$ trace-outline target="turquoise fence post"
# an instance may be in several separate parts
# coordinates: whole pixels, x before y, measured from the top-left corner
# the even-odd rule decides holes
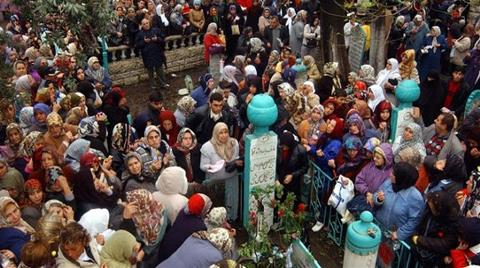
[[[418,85],[415,81],[411,80],[404,80],[396,87],[395,91],[395,95],[397,99],[398,103],[398,107],[396,107],[392,110],[391,123],[391,129],[390,138],[393,143],[396,137],[402,134],[404,126],[409,123],[414,121],[411,115],[412,107],[412,103],[418,99],[420,95],[420,89]]]
[[[259,227],[263,221],[270,228],[273,223],[273,210],[268,205],[274,194],[273,192],[269,198],[262,200],[264,210],[263,213],[259,213],[257,205],[260,200],[255,200],[254,196],[250,192],[257,187],[266,188],[264,187],[274,186],[275,182],[275,178],[277,151],[277,136],[274,132],[269,131],[269,127],[276,121],[278,114],[277,107],[272,97],[267,94],[258,94],[252,99],[247,108],[247,117],[254,127],[254,134],[246,135],[245,142],[245,160],[242,215],[244,227],[249,224],[249,214],[252,210],[257,213],[257,217],[259,221]]]
[[[106,42],[105,38],[103,38],[101,39],[102,53],[102,64],[104,68],[108,70],[108,46]]]
[[[371,212],[365,211],[360,214],[360,220],[356,221],[349,225],[346,237],[343,268],[357,267],[368,268],[375,268],[378,250],[382,234],[380,229],[377,225],[373,223],[374,218]]]

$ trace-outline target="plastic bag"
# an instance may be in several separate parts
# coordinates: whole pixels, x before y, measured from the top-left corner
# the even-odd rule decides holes
[[[345,214],[347,208],[346,207],[348,202],[353,199],[354,195],[354,185],[352,181],[348,178],[340,175],[328,200],[328,204],[335,208],[338,213],[343,217]]]

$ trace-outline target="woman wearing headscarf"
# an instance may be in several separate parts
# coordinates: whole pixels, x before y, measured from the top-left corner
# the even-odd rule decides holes
[[[391,125],[390,123],[392,110],[392,106],[390,102],[387,100],[383,100],[377,105],[374,111],[373,122],[373,127],[377,129],[377,130],[380,134],[380,141],[383,142],[387,142],[390,138]]]
[[[212,74],[208,73],[206,73],[199,78],[199,85],[192,91],[191,96],[195,102],[195,107],[199,107],[203,106],[208,103],[208,99],[210,94],[213,89],[214,85],[214,78]]]
[[[26,196],[20,204],[22,214],[25,221],[31,226],[37,226],[38,221],[42,215],[41,210],[43,206],[45,198],[44,189],[43,191],[42,184],[36,179],[30,179],[25,182],[24,187]]]
[[[286,26],[289,31],[289,33],[291,28],[294,21],[295,17],[297,14],[295,10],[295,8],[291,7],[289,8],[288,8],[286,13],[283,17],[284,22],[285,21],[284,25]]]
[[[145,256],[142,262],[136,267],[143,268],[148,268],[153,267],[159,263],[159,252],[158,250],[161,242],[164,237],[168,222],[167,212],[164,206],[153,198],[152,194],[148,191],[144,189],[139,189],[126,192],[127,203],[124,208],[122,217],[123,219],[119,229],[125,230],[133,234],[139,242],[143,244],[143,249]]]
[[[34,112],[33,107],[29,106],[30,107],[25,107],[20,110],[22,111],[19,111],[19,117],[18,115],[19,121],[19,125],[21,128],[24,135],[26,135],[29,133],[33,123]]]
[[[52,112],[47,117],[47,125],[48,129],[46,133],[43,135],[44,139],[44,145],[50,147],[55,150],[56,155],[63,156],[69,145],[71,140],[73,139],[71,131],[67,135],[63,125],[63,121],[59,114]]]
[[[108,151],[104,144],[106,140],[107,136],[106,124],[107,118],[106,116],[102,111],[94,116],[90,116],[82,119],[79,124],[78,129],[78,134],[80,138],[90,141],[90,148],[100,151],[105,155],[108,155]]]
[[[293,22],[289,28],[289,46],[291,47],[293,55],[296,56],[300,56],[301,52],[301,50],[304,38],[304,31],[305,25],[307,21],[307,11],[303,10],[300,10],[295,17]]]
[[[203,231],[207,230],[204,220],[212,205],[212,202],[209,197],[203,194],[196,193],[189,198],[188,202],[179,212],[177,218],[171,228],[167,232],[159,247],[160,257],[160,262],[164,261],[172,255],[184,242],[189,236],[198,231]]]
[[[413,80],[418,84],[420,84],[420,79],[418,73],[416,60],[415,62],[415,50],[411,49],[409,49],[402,53],[401,58],[401,62],[399,65],[399,69],[402,80]]]
[[[342,146],[342,140],[344,125],[344,120],[340,118],[336,117],[332,117],[326,121],[325,132],[318,138],[318,142],[315,144],[309,144],[306,148],[308,153],[313,156],[313,158],[318,167],[319,167],[326,173],[331,177],[334,177],[333,170],[335,167],[335,159],[340,151]]]
[[[176,120],[176,124],[181,128],[185,126],[186,117],[187,119],[191,113],[193,113],[197,103],[191,96],[183,96],[177,103],[177,107],[174,113],[174,115]]]
[[[200,167],[202,171],[206,172],[206,178],[205,183],[209,186],[221,182],[225,182],[225,205],[227,208],[229,220],[236,220],[238,216],[239,184],[237,167],[243,167],[243,160],[238,159],[239,157],[239,148],[238,141],[234,138],[230,138],[227,124],[220,122],[214,126],[212,137],[210,140],[201,147],[201,152]]]
[[[199,231],[194,233],[186,239],[184,243],[180,246],[178,250],[166,260],[155,267],[157,268],[184,267],[208,267],[225,258],[231,257],[233,246],[234,246],[228,230],[224,228],[216,228],[209,231]],[[188,255],[188,259],[184,257]]]
[[[323,118],[323,114],[324,108],[320,103],[312,108],[310,114],[309,118],[302,121],[299,125],[297,129],[298,134],[302,145],[306,145],[310,144],[310,139],[318,139],[325,132],[326,128],[326,124]]]
[[[204,58],[206,63],[209,64],[210,62],[210,54],[219,54],[223,53],[225,49],[225,45],[223,41],[220,37],[218,33],[218,26],[215,22],[211,22],[207,27],[206,33],[205,33],[203,42],[204,44]]]
[[[177,4],[173,9],[170,15],[169,21],[170,21],[171,34],[174,35],[188,35],[192,32],[190,24],[183,16],[183,8],[182,4]]]
[[[425,206],[425,203],[422,194],[416,189],[415,184],[418,177],[418,173],[415,167],[405,162],[395,163],[392,176],[383,183],[374,195],[374,200],[376,209],[375,216],[388,230],[392,230],[392,239],[404,241],[411,237],[422,217]]]
[[[98,94],[102,95],[108,93],[111,89],[112,84],[112,80],[109,75],[108,70],[101,66],[99,61],[97,57],[90,57],[88,60],[88,67],[85,71],[85,76],[89,78],[94,83],[95,88],[98,92]]]
[[[422,162],[426,155],[426,152],[422,137],[423,137],[422,129],[418,124],[411,122],[405,126],[404,130],[402,135],[398,136],[395,140],[392,146],[393,152],[395,156],[402,150],[408,147],[412,147],[417,150],[421,157]]]
[[[122,192],[127,192],[132,190],[141,189],[145,189],[151,192],[156,192],[155,184],[155,180],[151,172],[145,172],[143,163],[139,154],[135,152],[131,152],[126,155],[125,159],[124,164],[125,169],[122,174],[123,188]]]
[[[128,106],[126,95],[125,91],[118,87],[114,87],[111,92],[108,93],[105,97],[104,103],[102,109],[107,117],[108,121],[107,127],[108,133],[108,140],[110,143],[113,130],[114,126],[118,124],[126,124],[130,123],[129,118],[131,119],[130,110]]]
[[[256,37],[252,37],[249,41],[249,46],[247,49],[247,62],[250,61],[252,62],[250,64],[254,67],[257,74],[263,74],[267,66],[268,62],[268,55],[265,49],[263,41],[260,38]]]
[[[374,83],[382,88],[385,95],[387,99],[391,102],[396,100],[395,95],[393,91],[394,89],[393,80],[399,82],[402,80],[399,69],[399,65],[398,61],[394,58],[387,59],[386,68],[382,70],[377,74],[376,83]]]
[[[307,79],[314,81],[317,86],[320,82],[321,77],[322,77],[313,57],[309,55],[307,55],[303,57],[303,64],[306,66],[307,70]],[[335,73],[331,73],[331,76],[334,77]],[[336,68],[334,70],[336,73]],[[330,67],[334,67],[333,65]],[[338,63],[337,66],[338,68]]]
[[[439,266],[441,267],[445,265],[444,261],[444,257],[449,255],[451,250],[456,248],[458,244],[458,237],[460,228],[459,221],[459,214],[460,208],[455,198],[447,192],[441,191],[427,194],[426,198],[428,206],[412,238],[412,252],[422,266]]]
[[[113,157],[112,162],[112,167],[114,171],[118,174],[122,174],[125,168],[124,164],[124,160],[126,156],[130,151],[131,147],[134,143],[136,137],[134,128],[127,124],[118,123],[113,127],[110,150],[110,155]]]
[[[463,33],[459,29],[454,27],[450,27],[452,38],[452,42],[450,56],[450,62],[454,65],[452,69],[455,69],[455,66],[465,66],[464,60],[470,50],[471,42],[471,38],[468,32],[468,23],[463,29]]]
[[[6,134],[7,138],[6,141],[6,145],[0,147],[0,156],[6,159],[11,166],[21,172],[25,177],[25,169],[28,160],[22,155],[21,147],[21,143],[23,140],[24,135],[19,125],[15,123],[10,123],[6,128]]]
[[[31,106],[32,102],[32,88],[35,84],[36,82],[32,76],[27,74],[23,75],[18,78],[15,84],[15,92],[14,101],[15,105],[16,117],[18,117],[21,110],[25,107]]]
[[[106,174],[102,172],[101,164],[97,156],[91,152],[87,152],[82,155],[80,162],[80,171],[74,174],[73,179],[74,183],[73,190],[76,199],[77,207],[77,215],[80,216],[91,209],[98,208],[102,208],[113,209],[116,200],[118,188],[117,177],[113,174]],[[113,186],[117,184],[117,188]],[[106,158],[104,162],[108,161]]]
[[[189,184],[189,188],[188,193],[192,193],[198,190],[198,186],[201,185],[205,178],[205,174],[200,168],[200,157],[201,159],[200,147],[198,145],[195,133],[189,128],[184,128],[180,130],[178,135],[177,142],[172,148],[172,150],[176,160],[178,166],[184,169],[186,173],[187,180]]]
[[[173,112],[169,110],[165,110],[160,112],[159,117],[160,125],[160,129],[162,133],[162,138],[167,142],[169,146],[172,146],[176,144],[177,138],[179,132],[179,128],[176,122],[176,119]]]
[[[414,104],[414,106],[419,107],[424,124],[427,126],[431,125],[440,113],[443,105],[443,99],[438,97],[439,89],[443,86],[438,72],[434,71],[428,74],[426,79],[420,84],[420,97]]]
[[[322,101],[327,99],[332,96],[344,96],[346,95],[343,89],[341,81],[338,75],[338,62],[329,62],[324,65],[323,71],[323,75],[318,84],[317,88],[316,93]]]
[[[428,34],[424,37],[423,45],[420,51],[422,53],[421,58],[418,69],[419,73],[420,81],[424,81],[427,77],[428,73],[432,71],[441,71],[441,61],[442,55],[448,47],[444,36],[441,32],[440,27],[437,26],[433,26]]]
[[[72,170],[72,173],[78,172],[80,168],[80,159],[83,154],[90,149],[90,141],[83,139],[77,139],[70,144],[67,149],[64,156],[65,158],[65,163],[67,164],[68,168]]]
[[[109,229],[110,214],[109,210],[105,209],[101,209],[97,208],[98,209],[91,209],[82,215],[78,221],[78,223],[82,225],[87,231],[89,233],[91,240],[95,239],[98,245],[98,249],[100,252],[102,248],[105,244],[105,241],[110,239],[111,235],[116,231]]]
[[[107,267],[130,268],[143,260],[144,253],[141,247],[141,243],[137,242],[135,238],[132,234],[128,232],[123,230],[119,230],[114,233],[106,242],[100,253],[101,263]]]
[[[14,168],[10,167],[5,159],[0,157],[0,190],[7,190],[12,198],[19,201],[23,198],[24,190],[23,186],[24,182],[24,178],[20,172]]]
[[[382,88],[381,87],[381,86],[374,84],[368,88],[368,107],[372,110],[370,111],[375,111],[375,110],[377,106],[381,101],[385,100],[385,96]]]
[[[367,86],[368,87],[376,83],[375,74],[375,70],[371,65],[365,64],[360,66],[360,70],[358,72],[359,80],[363,81]]]
[[[2,196],[4,197],[0,197],[0,238],[0,248],[2,251],[3,255],[17,263],[21,261],[21,248],[29,241],[31,236],[35,231],[28,223],[23,220],[18,204],[10,197]]]
[[[143,165],[143,169],[145,173],[150,174],[150,176],[154,178],[158,177],[163,169],[169,166],[175,166],[175,159],[170,147],[167,142],[161,139],[162,134],[159,128],[153,125],[150,125],[146,127],[144,134],[144,142],[138,146],[135,152],[141,157],[141,161]]]
[[[285,191],[283,192],[282,201],[286,198],[288,192],[294,193],[296,197],[295,203],[298,204],[301,200],[301,184],[304,175],[307,171],[308,167],[308,158],[307,153],[304,147],[296,141],[292,133],[284,132],[279,137],[279,147],[277,161],[276,172],[277,180],[285,187]]]
[[[342,149],[335,160],[336,171],[338,175],[342,175],[349,178],[353,180],[367,162],[365,157],[363,153],[363,145],[361,140],[356,136],[352,136],[346,139],[345,139],[342,145]]]
[[[348,132],[344,135],[343,140],[344,141],[350,137],[354,136],[359,137],[363,145],[369,138],[375,137],[379,138],[380,134],[377,130],[365,127],[365,124],[358,112],[354,111],[354,113],[350,114],[347,118],[346,123],[347,121]]]
[[[47,116],[51,111],[50,107],[47,105],[43,103],[38,103],[33,106],[34,115],[31,127],[29,131],[39,131],[44,134],[47,130]]]
[[[266,66],[265,70],[262,75],[262,84],[264,89],[269,88],[269,84],[272,82],[271,80],[273,76],[276,72],[276,67],[280,59],[280,55],[278,51],[274,50],[273,50],[268,57],[267,65]]]
[[[227,9],[228,8],[225,12],[224,19],[224,29],[226,40],[226,53],[228,58],[233,58],[235,52],[239,37],[242,31],[243,31],[244,19],[240,6],[236,4],[231,4],[227,5]]]
[[[167,210],[167,214],[169,221],[170,225],[174,224],[176,218],[180,210],[184,207],[188,200],[185,196],[188,188],[188,184],[186,176],[186,172],[182,168],[174,166],[176,167],[168,167],[161,173],[156,182],[155,185],[157,191],[153,193],[153,198],[164,206]]]
[[[232,89],[232,92],[237,93],[241,88],[241,83],[244,78],[242,71],[240,70],[236,67],[232,65],[226,65],[224,68],[221,80],[226,80],[233,83]]]
[[[259,31],[262,36],[264,35],[265,29],[269,27],[270,23],[271,10],[270,7],[264,7],[262,15],[259,17],[258,22],[258,27]]]

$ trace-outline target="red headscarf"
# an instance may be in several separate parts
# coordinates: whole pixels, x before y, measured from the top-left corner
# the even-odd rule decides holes
[[[176,122],[176,119],[173,112],[169,110],[165,110],[160,113],[159,117],[160,125],[160,129],[164,138],[170,146],[174,146],[177,140],[177,137],[179,132],[179,128]],[[165,122],[167,120],[171,121],[172,127],[172,128],[168,131],[164,129],[163,124],[164,120]]]
[[[87,167],[89,168],[93,166],[93,164],[97,163],[98,162],[98,158],[97,157],[94,153],[87,151],[82,155],[80,159],[80,163],[81,167]]]
[[[374,113],[375,115],[375,121],[380,122],[381,120],[380,113],[385,110],[388,110],[390,113],[391,115],[392,110],[392,106],[390,102],[388,100],[384,100],[380,102],[375,109]],[[390,117],[391,119],[391,116]]]
[[[336,121],[336,124],[334,130],[331,132],[333,133],[327,133],[327,135],[331,138],[335,139],[339,139],[341,140],[344,134],[344,120],[341,118],[335,116],[329,119],[332,120]]]

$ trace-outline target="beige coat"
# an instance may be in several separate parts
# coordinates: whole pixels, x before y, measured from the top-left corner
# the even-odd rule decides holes
[[[453,57],[451,57],[451,62],[456,65],[463,66],[465,65],[463,61],[463,60],[468,53],[470,49],[471,41],[469,37],[462,36],[454,42],[453,48],[455,49],[453,52]]]
[[[59,268],[80,268],[78,267],[85,268],[99,268],[101,263],[101,259],[100,258],[99,253],[97,250],[97,244],[95,240],[96,239],[92,239],[89,244],[91,251],[96,263],[80,261],[78,263],[80,266],[72,262],[64,256],[62,250],[58,249],[58,255],[56,259],[56,267]]]
[[[202,10],[191,9],[191,10],[189,14],[189,21],[194,27],[198,29],[203,30],[205,25],[205,19],[204,14]]]

